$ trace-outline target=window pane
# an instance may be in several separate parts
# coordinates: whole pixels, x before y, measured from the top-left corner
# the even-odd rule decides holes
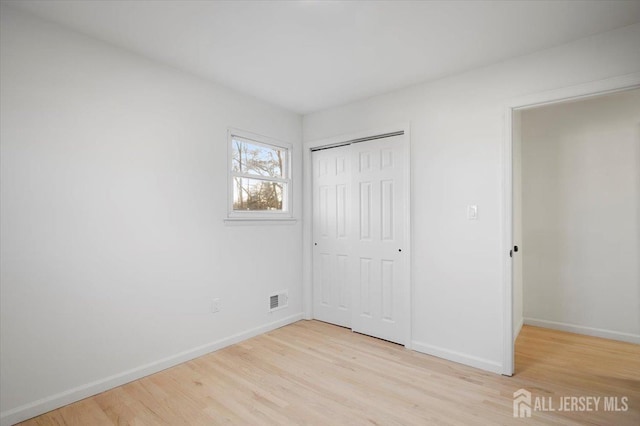
[[[277,182],[246,178],[234,177],[234,188],[233,209],[239,211],[283,211],[283,193],[287,184]]]
[[[233,138],[232,143],[233,154],[232,165],[232,170],[239,173],[256,175],[268,177],[275,177],[284,178],[286,169],[286,149],[275,147],[267,147],[250,143],[241,139]]]

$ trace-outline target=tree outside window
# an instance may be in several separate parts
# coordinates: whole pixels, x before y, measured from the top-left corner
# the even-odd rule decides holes
[[[233,188],[232,209],[235,212],[288,212],[288,194],[290,180],[288,174],[289,149],[232,135],[231,140],[231,171]]]

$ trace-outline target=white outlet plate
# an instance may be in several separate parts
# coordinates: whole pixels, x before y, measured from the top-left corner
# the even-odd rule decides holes
[[[216,298],[212,300],[212,313],[216,313],[220,311],[220,299],[218,298]]]

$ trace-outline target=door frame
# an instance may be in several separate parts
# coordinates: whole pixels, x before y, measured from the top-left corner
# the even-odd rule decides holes
[[[501,255],[504,259],[502,280],[503,284],[502,292],[503,304],[503,375],[512,376],[514,372],[515,362],[515,345],[513,321],[513,271],[512,258],[508,255],[514,244],[513,235],[513,120],[514,112],[552,104],[589,98],[607,94],[640,88],[640,72],[615,77],[533,94],[512,99],[505,103],[504,108],[503,150],[502,161],[503,167],[502,216],[502,234]]]
[[[307,320],[313,319],[313,261],[312,257],[313,219],[313,205],[312,186],[313,182],[312,163],[312,150],[319,148],[335,146],[348,141],[396,132],[403,131],[404,156],[403,161],[405,184],[403,195],[405,216],[404,217],[404,235],[407,253],[404,264],[405,284],[403,291],[405,296],[403,304],[407,313],[405,329],[405,347],[411,350],[411,331],[413,304],[412,300],[413,288],[411,277],[412,244],[411,239],[411,173],[410,148],[411,144],[410,123],[404,123],[396,125],[362,131],[303,143],[303,254],[303,280],[302,284],[303,318]]]

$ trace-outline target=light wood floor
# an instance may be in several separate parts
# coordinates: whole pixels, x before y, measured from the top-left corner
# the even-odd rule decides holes
[[[441,425],[546,424],[640,425],[640,346],[527,326],[523,328],[516,347],[516,375],[510,378],[486,372],[404,349],[398,345],[350,332],[346,329],[315,321],[301,321],[51,412],[23,423],[27,425],[156,425],[273,424],[354,425],[363,424],[386,425]],[[553,397],[554,403],[562,396],[627,396],[629,408],[627,412],[606,412],[601,401],[600,411],[588,413],[564,412],[534,412],[531,419],[513,419],[513,392],[523,387],[537,396]]]

